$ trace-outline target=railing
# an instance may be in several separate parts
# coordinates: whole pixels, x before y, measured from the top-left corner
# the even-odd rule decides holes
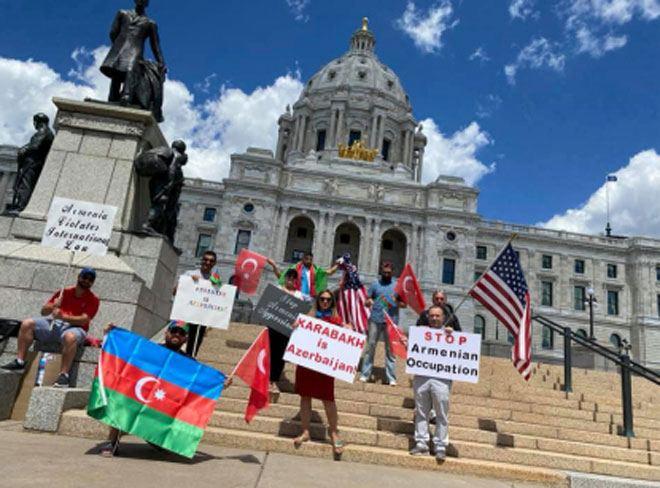
[[[623,352],[618,353],[592,340],[573,332],[569,327],[565,327],[541,315],[534,315],[531,319],[548,328],[564,337],[564,382],[563,391],[572,392],[572,341],[590,350],[620,367],[623,415],[623,427],[619,434],[628,437],[634,437],[633,422],[632,389],[631,375],[635,374],[660,386],[660,375],[652,370],[630,359],[627,348],[623,348]]]

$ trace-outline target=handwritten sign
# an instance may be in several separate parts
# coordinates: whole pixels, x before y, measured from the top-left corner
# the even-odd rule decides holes
[[[474,334],[459,332],[448,334],[442,329],[418,326],[412,326],[409,331],[406,372],[410,374],[448,379],[472,383],[478,383],[479,373],[481,338],[481,334]]]
[[[292,326],[298,315],[307,313],[311,309],[311,304],[304,300],[299,299],[276,286],[268,284],[254,310],[252,316],[254,321],[258,324],[264,325],[288,337],[292,334]]]
[[[45,246],[77,252],[85,252],[97,255],[105,255],[110,241],[114,219],[117,211],[116,207],[96,203],[73,200],[54,196],[49,212],[41,243]]]
[[[179,278],[176,295],[170,316],[170,320],[177,320],[222,329],[228,329],[236,291],[236,287],[231,285],[215,286],[209,280],[199,279],[196,283],[191,276],[183,275]]]
[[[321,320],[300,314],[295,322],[295,327],[285,351],[284,360],[325,374],[347,382],[353,383],[359,360],[367,338],[361,334],[342,327],[331,324]]]

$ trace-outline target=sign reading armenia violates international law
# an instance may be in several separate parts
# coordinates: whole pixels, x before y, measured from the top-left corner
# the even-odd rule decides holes
[[[216,286],[210,280],[200,279],[194,281],[191,276],[182,275],[179,279],[175,298],[170,316],[170,319],[222,329],[228,329],[236,291],[236,286],[228,285]]]
[[[481,335],[458,332],[446,333],[443,329],[415,326],[409,328],[408,347],[406,366],[406,372],[410,374],[434,377],[474,383],[478,382],[479,374]]]
[[[77,252],[86,252],[97,255],[105,255],[110,241],[115,215],[117,211],[117,207],[90,202],[73,200],[54,196],[48,215],[47,221],[42,238],[42,245]]]
[[[308,312],[311,307],[310,302],[299,299],[274,285],[268,284],[261,297],[252,315],[254,321],[259,324],[264,325],[286,336],[290,336],[292,331],[292,325],[299,314]]]
[[[353,382],[357,367],[366,339],[364,335],[326,322],[322,320],[300,314],[296,320],[294,330],[285,351],[284,360],[325,374],[350,383]]]

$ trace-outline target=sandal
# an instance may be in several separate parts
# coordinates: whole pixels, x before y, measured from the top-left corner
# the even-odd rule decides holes
[[[338,439],[333,442],[332,443],[333,453],[335,457],[335,458],[339,458],[343,453],[344,448],[345,446],[344,442],[340,439]]]
[[[303,443],[310,441],[310,438],[308,434],[306,435],[301,435],[293,439],[294,447],[297,449],[301,447]]]
[[[101,456],[109,458],[113,457],[117,453],[119,442],[117,441],[109,441],[102,445],[99,452]]]

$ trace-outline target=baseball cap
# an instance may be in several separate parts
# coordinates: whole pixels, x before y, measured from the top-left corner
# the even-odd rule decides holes
[[[85,267],[83,268],[82,268],[79,274],[79,276],[86,276],[91,277],[94,281],[96,278],[96,272],[93,268],[89,267]]]
[[[176,330],[182,330],[187,336],[188,330],[188,324],[182,321],[172,321],[168,324],[167,329],[168,331],[172,332]]]

